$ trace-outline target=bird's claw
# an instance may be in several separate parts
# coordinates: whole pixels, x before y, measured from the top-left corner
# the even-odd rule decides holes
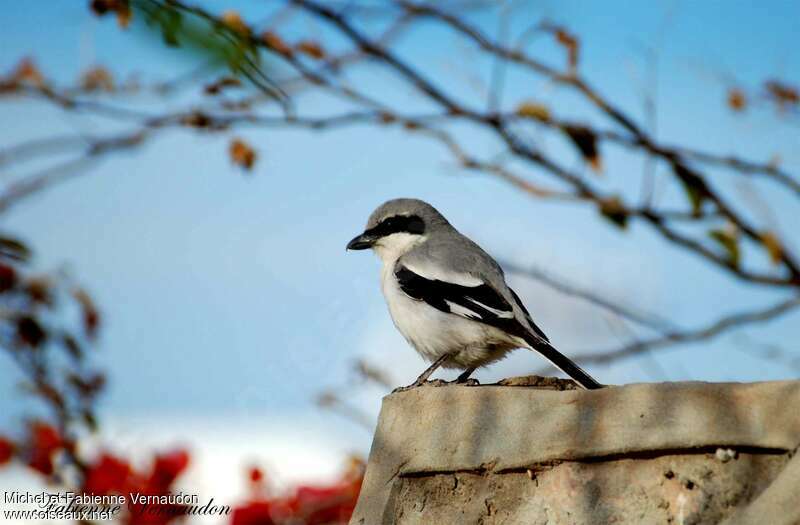
[[[467,386],[476,386],[480,385],[479,380],[472,378],[462,381],[455,380],[453,381],[447,381],[439,379],[420,381],[416,381],[410,385],[396,388],[392,392],[392,394],[411,390],[418,387],[441,387],[450,385]]]
[[[392,392],[393,394],[400,392],[408,391],[418,387],[429,386],[445,386],[448,382],[437,379],[435,380],[416,381],[411,384],[407,386],[395,388]]]

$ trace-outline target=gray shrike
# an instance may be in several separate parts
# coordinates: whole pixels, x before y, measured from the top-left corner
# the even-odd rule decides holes
[[[536,351],[586,389],[596,389],[602,386],[572,361],[554,348],[544,333],[535,323],[517,295],[506,283],[502,269],[483,249],[459,232],[431,205],[418,199],[394,199],[383,204],[372,213],[363,232],[348,243],[347,250],[372,249],[382,261],[381,285],[393,322],[404,337],[422,357],[432,363],[411,386],[420,386],[439,366],[464,370],[456,382],[465,383],[475,369],[502,359],[510,350],[523,347]]]

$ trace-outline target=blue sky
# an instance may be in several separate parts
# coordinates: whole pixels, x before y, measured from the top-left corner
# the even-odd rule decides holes
[[[678,253],[637,225],[622,233],[597,219],[595,210],[532,200],[494,179],[459,173],[439,146],[398,130],[355,127],[331,133],[247,129],[235,132],[257,147],[260,157],[253,174],[244,176],[228,163],[226,136],[203,136],[181,131],[169,132],[136,152],[112,157],[89,175],[44,192],[3,217],[3,229],[20,234],[36,249],[38,267],[48,270],[65,264],[98,300],[105,324],[96,360],[112,378],[101,413],[118,428],[176,426],[168,438],[204,447],[202,430],[180,433],[181,421],[201,421],[205,428],[268,423],[251,454],[280,463],[270,437],[291,441],[311,432],[326,438],[309,442],[337,459],[350,450],[367,452],[369,434],[313,405],[319,390],[346,383],[357,356],[388,367],[398,383],[409,383],[425,366],[393,329],[378,288],[378,259],[366,253],[345,253],[344,244],[361,229],[370,211],[387,198],[413,196],[429,200],[489,252],[514,263],[550,269],[564,279],[690,326],[702,324],[724,312],[768,303],[776,297],[734,282],[693,257]],[[799,173],[798,130],[766,109],[733,116],[724,106],[725,76],[734,78],[748,89],[773,76],[800,82],[800,57],[794,52],[800,3],[771,1],[767,7],[748,2],[541,2],[514,16],[513,28],[543,17],[566,24],[581,38],[581,71],[629,112],[641,117],[641,90],[646,87],[645,49],[658,48],[658,135],[666,141],[764,160],[780,151],[786,169]],[[67,82],[88,66],[102,63],[118,73],[141,70],[150,78],[186,69],[185,58],[135,35],[120,32],[111,20],[99,21],[71,2],[56,2],[46,10],[26,2],[1,11],[4,30],[0,69],[8,70],[23,56],[32,56],[47,74]],[[591,370],[601,381],[619,383],[658,380],[766,380],[792,377],[790,370],[745,354],[731,336]],[[512,283],[551,338],[568,354],[617,345],[626,336],[599,314],[538,284],[513,276]],[[0,144],[74,130],[102,130],[107,124],[27,102],[2,103]],[[399,43],[402,54],[427,65],[443,83],[453,76],[452,40],[427,30]],[[510,79],[504,98],[509,104],[532,97],[557,107],[559,114],[595,119],[579,104],[550,86]],[[13,385],[18,379],[7,358],[0,356],[0,429],[14,425],[25,409]],[[759,188],[777,216],[781,232],[797,246],[796,204],[768,185]],[[511,358],[476,375],[484,381],[535,370],[543,361],[521,350]],[[751,331],[755,339],[796,347],[798,314]],[[641,160],[621,152],[608,152],[609,180],[640,179]],[[415,102],[411,90],[398,90],[385,74],[363,78],[390,99]],[[342,392],[345,397],[375,414],[383,392],[370,388]],[[532,48],[550,63],[562,64],[562,52],[543,40]],[[551,140],[550,151],[573,158],[573,151]],[[330,110],[313,97],[306,105],[310,112]],[[490,153],[491,145],[471,137],[477,152]],[[258,20],[257,3],[241,7]],[[474,74],[486,78],[489,68],[479,65]],[[491,29],[494,21],[481,18],[475,22]],[[229,3],[207,2],[217,11]]]

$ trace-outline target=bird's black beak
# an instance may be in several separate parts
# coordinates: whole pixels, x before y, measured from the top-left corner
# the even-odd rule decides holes
[[[362,250],[372,248],[377,239],[377,238],[365,232],[357,236],[350,241],[347,245],[346,250]]]

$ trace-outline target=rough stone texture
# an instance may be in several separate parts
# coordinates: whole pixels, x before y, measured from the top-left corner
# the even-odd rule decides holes
[[[400,476],[389,502],[395,510],[395,523],[405,525],[452,523],[479,523],[485,525],[524,523],[534,525],[561,523],[652,523],[717,524],[740,506],[754,499],[788,462],[788,454],[761,454],[739,453],[737,458],[723,463],[713,453],[683,455],[665,455],[653,458],[636,458],[589,462],[564,462],[535,471],[495,473],[455,473]]]
[[[599,391],[561,390],[561,384],[516,378],[501,385],[473,387],[422,387],[385,398],[353,524],[447,524],[670,523],[783,524],[800,523],[800,457],[792,457],[800,442],[800,381],[745,384],[671,383],[610,387]]]

